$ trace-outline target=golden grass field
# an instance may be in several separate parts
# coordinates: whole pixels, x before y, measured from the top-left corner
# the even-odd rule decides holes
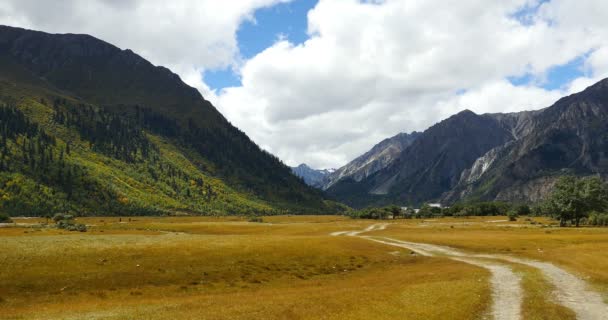
[[[488,310],[492,300],[487,269],[440,257],[427,257],[411,254],[411,250],[385,245],[357,237],[332,237],[329,233],[345,230],[360,230],[376,222],[332,216],[280,216],[264,218],[264,223],[250,223],[241,218],[188,217],[80,218],[79,222],[91,226],[87,233],[74,233],[36,226],[46,219],[16,219],[17,227],[0,228],[0,319],[489,319]],[[447,245],[472,252],[502,253],[548,261],[583,277],[605,296],[608,291],[608,229],[563,229],[541,226],[552,222],[534,217],[540,224],[532,224],[528,221],[502,222],[504,216],[465,219],[411,220],[385,221],[390,224],[385,230],[369,232],[369,236],[384,236],[403,240]],[[513,269],[521,275],[524,292],[523,319],[575,319],[571,311],[551,301],[551,286],[536,269],[514,264]]]

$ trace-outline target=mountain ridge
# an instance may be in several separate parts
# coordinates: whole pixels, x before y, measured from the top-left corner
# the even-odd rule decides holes
[[[561,98],[551,106],[543,109],[513,113],[491,113],[478,115],[467,109],[430,127],[426,130],[388,166],[362,180],[344,179],[329,188],[328,193],[338,199],[356,207],[393,203],[405,205],[439,201],[449,204],[459,201],[486,201],[493,200],[523,202],[534,202],[542,200],[550,191],[557,177],[564,174],[592,175],[597,174],[605,176],[608,171],[607,151],[608,131],[606,110],[608,105],[608,78],[579,93]]]
[[[390,164],[400,152],[410,145],[421,134],[415,131],[411,133],[400,133],[392,137],[383,140],[374,146],[368,151],[332,173],[328,175],[321,181],[320,185],[322,189],[326,190],[339,181],[343,179],[349,178],[355,181],[360,181],[365,178],[384,168]]]
[[[303,163],[295,167],[291,167],[293,173],[297,176],[303,179],[306,184],[313,187],[320,188],[321,186],[320,184],[326,176],[331,174],[337,170],[333,169],[314,169],[306,164]]]

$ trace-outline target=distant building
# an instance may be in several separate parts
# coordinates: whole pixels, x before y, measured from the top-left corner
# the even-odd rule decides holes
[[[442,205],[439,203],[429,203],[428,205],[432,208],[442,208]]]

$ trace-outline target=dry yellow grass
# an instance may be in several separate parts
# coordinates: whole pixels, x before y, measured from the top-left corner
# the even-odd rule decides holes
[[[522,285],[524,290],[524,294],[522,308],[522,315],[524,319],[535,320],[576,320],[574,312],[552,301],[551,293],[553,288],[543,277],[539,270],[532,268],[520,266],[514,267],[522,277]]]
[[[442,219],[431,221],[411,220],[398,221],[383,231],[375,231],[373,235],[380,235],[408,241],[421,242],[450,246],[471,252],[508,254],[551,262],[579,275],[592,284],[601,292],[608,293],[608,228],[566,228],[546,227],[551,221],[545,218],[532,218],[540,224],[531,224],[523,218],[516,222],[495,222],[499,220],[506,220],[506,217],[479,217],[466,219]]]
[[[369,225],[370,221],[357,221],[336,217],[265,217],[266,223],[249,223],[237,218],[226,219],[190,217],[143,218],[87,218],[78,220],[93,226],[88,233],[69,233],[52,229],[18,228],[0,228],[0,258],[4,270],[0,275],[0,319],[131,319],[135,318],[156,319],[376,319],[464,319],[479,318],[487,311],[490,300],[487,270],[445,259],[428,258],[410,255],[408,250],[395,248],[353,237],[331,237],[328,233],[339,230],[356,230]],[[18,223],[35,223],[30,219]]]
[[[76,233],[34,226],[46,219],[15,219],[20,227],[0,228],[0,261],[4,269],[0,275],[0,319],[168,319],[486,319],[491,301],[487,270],[444,258],[430,258],[413,255],[406,249],[392,247],[355,237],[331,237],[329,233],[346,230],[360,230],[376,222],[331,216],[281,216],[264,218],[264,223],[250,223],[243,217],[218,218],[214,217],[94,217],[77,219],[90,226],[89,233]],[[391,221],[388,229],[368,234],[412,241],[447,245],[471,252],[500,253],[552,262],[584,277],[602,292],[608,291],[608,229],[565,229],[540,227],[552,221],[536,218],[541,224],[532,225],[529,221],[508,222],[504,217],[485,218]],[[551,286],[538,270],[520,264],[510,264],[521,277],[524,294],[522,313],[524,319],[575,319],[572,311],[551,301]]]

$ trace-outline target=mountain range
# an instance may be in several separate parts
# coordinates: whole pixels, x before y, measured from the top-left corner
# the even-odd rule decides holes
[[[404,143],[394,144],[404,134],[385,140],[360,157],[325,178],[322,186],[331,197],[355,207],[386,204],[420,205],[425,202],[441,202],[447,205],[461,201],[489,201],[536,202],[546,198],[558,176],[569,174],[582,175],[599,175],[605,178],[608,170],[608,80],[603,80],[581,92],[561,99],[551,106],[542,110],[478,115],[471,111],[466,110],[434,125],[423,132],[410,135]],[[391,155],[383,158],[377,155]]]
[[[273,155],[261,149],[241,131],[233,126],[195,89],[187,85],[169,69],[154,65],[130,50],[124,50],[88,35],[45,33],[0,25],[0,211],[15,215],[40,215],[56,212],[72,212],[80,215],[147,214],[206,214],[331,213],[343,208],[331,199],[357,207],[389,204],[418,205],[425,202],[493,201],[534,202],[544,199],[558,177],[566,174],[607,176],[608,172],[608,80],[603,80],[581,92],[563,98],[545,109],[515,113],[478,114],[465,110],[434,125],[423,132],[402,133],[380,142],[369,151],[337,170],[315,170],[304,164],[291,169]]]
[[[303,163],[295,167],[291,168],[293,173],[297,176],[303,179],[306,184],[310,186],[320,188],[325,177],[330,175],[335,172],[335,169],[314,169],[307,165]]]
[[[332,208],[321,192],[308,186],[298,178],[276,157],[261,149],[242,132],[233,126],[195,89],[187,85],[167,68],[155,66],[130,50],[123,50],[89,35],[67,34],[51,34],[0,25],[0,169],[0,211],[15,215],[22,214],[33,215],[54,212],[74,212],[81,215],[191,213],[206,214],[300,212],[332,212]]]
[[[401,152],[412,144],[421,133],[413,132],[411,134],[405,133],[400,133],[393,137],[384,140],[377,144],[369,151],[350,162],[346,165],[325,176],[320,184],[321,189],[326,190],[342,179],[348,178],[358,182],[385,168],[393,162]]]

